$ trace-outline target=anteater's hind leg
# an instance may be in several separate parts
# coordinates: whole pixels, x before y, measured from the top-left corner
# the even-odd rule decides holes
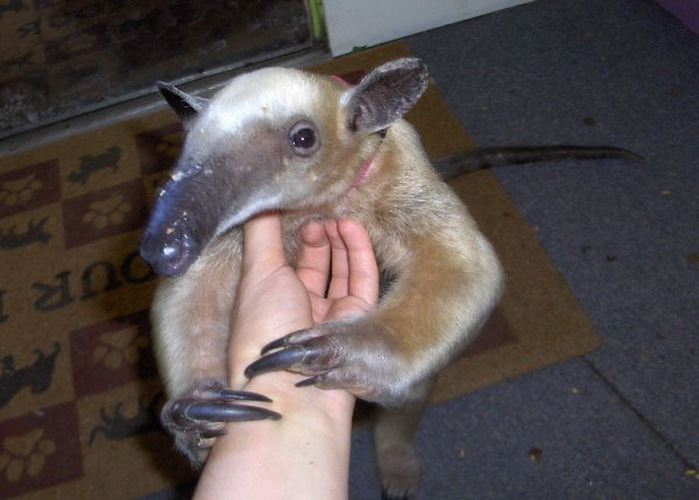
[[[403,406],[398,408],[377,408],[373,432],[375,451],[382,483],[383,499],[407,499],[412,497],[416,490],[420,472],[420,464],[412,441],[430,397],[436,378],[436,376],[420,383],[415,389],[414,397]]]

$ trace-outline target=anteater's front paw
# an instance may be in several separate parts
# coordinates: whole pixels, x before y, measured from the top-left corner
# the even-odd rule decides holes
[[[216,381],[203,381],[198,384],[183,397],[168,401],[161,412],[161,420],[165,428],[174,435],[177,448],[185,454],[195,466],[201,467],[217,437],[225,434],[225,422],[271,419],[279,419],[282,415],[267,409],[243,403],[250,401],[259,402],[272,402],[269,398],[256,393],[230,390]]]
[[[263,348],[262,357],[247,367],[245,373],[248,378],[268,372],[286,370],[309,376],[296,386],[315,386],[326,389],[342,388],[363,399],[389,405],[398,404],[404,400],[410,387],[409,379],[400,356],[392,350],[379,326],[370,322],[345,320],[323,324],[316,327],[295,332],[270,343]]]

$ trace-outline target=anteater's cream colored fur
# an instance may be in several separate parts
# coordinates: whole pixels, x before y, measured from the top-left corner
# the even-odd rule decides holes
[[[323,348],[347,351],[342,365],[330,368],[317,384],[323,387],[345,387],[359,397],[387,407],[384,424],[377,426],[376,443],[387,495],[399,496],[411,494],[418,466],[409,442],[436,373],[474,338],[496,303],[501,292],[502,274],[500,262],[461,201],[434,171],[413,128],[400,117],[423,92],[427,80],[424,67],[414,59],[403,59],[381,67],[366,78],[379,83],[349,89],[331,78],[289,69],[268,69],[239,77],[207,103],[192,101],[193,109],[179,110],[188,131],[181,159],[173,171],[171,184],[192,182],[193,193],[214,169],[231,169],[231,183],[218,181],[218,189],[230,191],[207,202],[234,204],[215,222],[201,215],[201,222],[214,225],[198,256],[184,274],[163,279],[153,309],[158,358],[170,399],[189,396],[203,379],[227,383],[226,347],[230,333],[229,322],[239,273],[242,237],[241,223],[258,211],[275,209],[283,211],[284,240],[290,262],[295,262],[300,227],[310,219],[350,217],[363,223],[371,238],[387,289],[374,313],[316,327],[313,335],[322,334],[330,340]],[[321,146],[311,155],[288,153],[288,129],[299,120],[313,124]],[[196,204],[180,209],[177,201],[166,199],[175,188],[166,186],[162,196],[165,225],[173,220],[185,226],[201,206]],[[298,365],[291,369],[316,375],[323,367]],[[158,240],[158,226],[147,229],[145,239]],[[369,160],[371,165],[364,178],[360,172]],[[393,108],[384,119],[382,106]],[[406,407],[407,415],[400,418],[400,407]]]

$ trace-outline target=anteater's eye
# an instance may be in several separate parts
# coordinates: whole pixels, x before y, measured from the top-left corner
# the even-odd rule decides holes
[[[289,138],[290,144],[296,154],[303,156],[308,156],[314,153],[319,149],[320,141],[315,128],[309,121],[300,121],[293,126],[289,134]]]

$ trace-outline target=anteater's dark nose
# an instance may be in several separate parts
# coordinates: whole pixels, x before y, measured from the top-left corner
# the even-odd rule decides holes
[[[175,225],[160,230],[155,232],[148,228],[142,238],[140,246],[140,254],[151,266],[157,274],[168,276],[178,275],[186,271],[196,258],[197,254],[197,245],[184,229]]]

